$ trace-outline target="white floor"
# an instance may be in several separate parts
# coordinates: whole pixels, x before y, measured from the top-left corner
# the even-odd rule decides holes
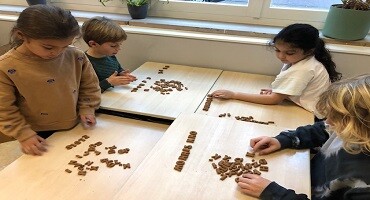
[[[9,141],[11,142],[0,143],[0,171],[17,159],[23,154],[20,149],[19,142],[17,141]]]

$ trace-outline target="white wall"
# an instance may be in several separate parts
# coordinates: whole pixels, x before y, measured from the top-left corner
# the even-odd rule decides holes
[[[262,45],[257,45],[214,41],[160,36],[135,34],[129,33],[128,38],[118,56],[122,65],[131,70],[135,69],[146,61],[152,61],[201,67],[220,68],[218,69],[244,72],[271,75],[275,75],[279,72],[281,65],[280,61],[276,59],[274,52],[267,47]],[[367,73],[370,73],[369,62],[370,64],[370,55],[362,55],[339,53],[332,53],[334,60],[338,66],[338,70],[346,77]],[[4,37],[0,37],[0,45],[7,43],[9,39],[9,32],[14,22],[4,21],[0,21],[0,34]],[[83,49],[87,49],[83,41],[78,41],[75,45]]]

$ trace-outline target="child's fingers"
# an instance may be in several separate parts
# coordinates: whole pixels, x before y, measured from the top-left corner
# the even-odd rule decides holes
[[[259,151],[258,154],[261,155],[266,155],[274,151],[274,149],[271,145],[270,147],[268,147]]]
[[[35,145],[40,152],[46,152],[47,150],[46,146],[42,143],[39,143],[35,144]]]
[[[29,149],[29,154],[36,155],[42,155],[42,151],[40,150],[38,146],[34,145],[32,145]]]
[[[259,141],[254,144],[253,149],[255,152],[260,151],[264,149],[268,148],[269,145],[268,141],[267,141],[264,139],[263,139]]]
[[[37,135],[37,140],[42,144],[46,146],[48,146],[48,144],[45,139]]]
[[[212,92],[212,97],[217,98],[223,98],[224,96],[224,94],[223,93],[215,92],[213,94]]]
[[[121,85],[125,85],[130,83],[134,80],[130,77],[128,76],[119,76],[118,79],[118,83]]]
[[[250,141],[250,146],[253,148],[257,142],[261,140],[262,138],[263,137],[258,137],[256,138],[252,138]]]
[[[89,128],[95,125],[96,124],[96,120],[94,115],[82,115],[80,116],[81,120],[81,124],[82,124],[84,128]]]
[[[96,118],[93,116],[89,118],[89,122],[91,125],[95,125],[96,123]]]
[[[96,122],[95,118],[91,117],[87,117],[86,120],[86,125],[91,126],[92,126],[96,124]]]
[[[116,71],[110,76],[117,76],[118,74],[118,72]]]
[[[244,173],[246,174],[242,174],[243,179],[244,178],[251,179],[258,177],[257,175],[248,173]]]

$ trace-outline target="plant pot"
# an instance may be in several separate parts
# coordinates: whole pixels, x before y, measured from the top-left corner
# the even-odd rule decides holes
[[[147,4],[140,6],[135,6],[127,4],[128,10],[132,19],[143,19],[147,17],[148,5],[149,4]]]
[[[341,8],[341,4],[336,4],[331,6],[326,19],[324,27],[322,31],[323,35],[328,37],[337,39],[342,40],[360,40],[366,37],[369,31],[370,27],[370,10],[366,11],[350,9],[345,9]]]
[[[26,0],[29,6],[39,4],[47,4],[47,1],[45,0]]]

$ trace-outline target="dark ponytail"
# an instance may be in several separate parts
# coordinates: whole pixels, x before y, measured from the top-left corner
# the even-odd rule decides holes
[[[314,51],[314,55],[316,59],[324,65],[329,75],[331,82],[334,82],[340,80],[342,76],[342,74],[336,71],[336,65],[332,60],[332,58],[329,51],[325,48],[325,42],[320,38],[318,38],[315,50]]]
[[[329,51],[325,48],[325,44],[323,40],[319,36],[319,31],[314,27],[308,24],[291,24],[280,31],[273,39],[273,43],[276,43],[278,41],[282,41],[289,44],[293,47],[302,49],[306,53],[314,54],[315,58],[324,65],[329,75],[331,82],[334,82],[341,79],[342,76],[341,73],[337,72],[335,63],[333,62]]]

